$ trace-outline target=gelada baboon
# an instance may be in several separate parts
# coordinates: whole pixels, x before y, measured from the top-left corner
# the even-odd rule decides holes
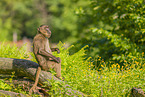
[[[33,86],[32,87],[29,92],[32,93],[32,91],[35,91],[35,89],[38,83],[39,77],[39,75],[41,71],[41,69],[47,71],[49,71],[50,68],[55,70],[56,72],[56,76],[59,78],[61,75],[61,61],[59,57],[56,57],[52,55],[52,51],[57,51],[58,54],[60,52],[58,48],[50,48],[49,44],[49,40],[47,39],[49,39],[51,35],[51,31],[49,29],[47,25],[42,25],[37,29],[38,31],[38,32],[34,38],[33,41],[33,52],[37,61],[39,65],[38,69],[37,70],[35,82]]]

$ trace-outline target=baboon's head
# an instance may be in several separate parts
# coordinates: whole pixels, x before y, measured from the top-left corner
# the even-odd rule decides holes
[[[51,31],[50,31],[48,26],[46,25],[42,25],[37,29],[38,31],[38,33],[40,33],[44,35],[45,37],[50,38],[51,34]]]

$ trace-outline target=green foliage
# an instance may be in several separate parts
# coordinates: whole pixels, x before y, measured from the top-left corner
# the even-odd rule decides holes
[[[12,58],[25,59],[29,57],[28,53],[26,51],[26,46],[24,45],[23,47],[19,48],[15,45],[13,45],[13,46],[9,44],[5,44],[5,42],[3,42],[0,46],[0,57],[7,58]]]
[[[76,42],[75,46],[75,50],[71,50],[71,54],[76,52],[86,45],[90,46],[84,50],[88,51],[87,52],[87,57],[91,56],[94,58],[99,55],[106,60],[111,60],[120,61],[124,59],[129,59],[134,56],[141,57],[142,53],[145,49],[144,44],[145,39],[144,38],[145,31],[144,27],[145,21],[144,16],[145,10],[144,0],[104,0],[68,0],[66,3],[65,0],[42,0],[44,1],[38,0],[15,0],[11,1],[5,0],[0,0],[0,8],[3,10],[0,10],[0,41],[5,40],[12,40],[12,35],[14,32],[18,33],[18,37],[19,39],[24,36],[31,38],[36,34],[37,27],[42,24],[46,24],[50,25],[50,29],[53,31],[51,41],[56,42],[60,40],[62,41],[66,40],[70,43]]]
[[[14,92],[26,94],[26,92],[21,90],[23,89],[23,88],[19,86],[17,87],[15,87],[12,81],[15,75],[14,76],[15,72],[12,72],[12,76],[11,74],[10,78],[3,79],[5,80],[0,79],[0,90],[13,91]],[[9,84],[5,83],[5,81],[9,82]],[[4,97],[5,97],[5,96],[4,95]],[[6,95],[6,97],[7,97],[7,96]],[[8,95],[8,97],[9,97],[9,96]]]
[[[11,88],[11,86],[7,84],[2,80],[0,80],[0,90],[10,90]]]
[[[144,14],[145,14],[144,8],[145,10],[144,0],[102,0],[91,0],[91,2],[87,7],[82,9],[78,8],[76,11],[78,16],[80,16],[79,25],[86,24],[85,27],[81,27],[82,29],[78,35],[79,36],[80,36],[79,42],[78,40],[75,45],[79,48],[84,46],[85,45],[89,45],[89,48],[87,48],[88,52],[87,55],[89,56],[93,56],[94,58],[99,55],[100,56],[106,60],[114,60],[122,62],[122,60],[129,59],[132,57],[138,57],[140,58],[145,48],[144,47],[144,35],[145,29],[144,31],[145,24]],[[83,11],[83,16],[82,14]],[[81,21],[84,20],[86,21]]]
[[[36,9],[34,5],[32,5],[34,2],[34,0],[28,0],[30,1],[22,0],[12,0],[14,1],[1,0],[0,3],[0,9],[3,9],[0,12],[0,32],[1,36],[0,37],[0,41],[7,40],[12,40],[13,36],[12,34],[15,32],[18,34],[18,39],[21,39],[22,36],[26,36],[31,37],[35,35],[36,33],[37,28],[41,23],[40,24],[40,20],[37,19],[40,17],[35,17]],[[33,7],[33,11],[32,9]]]
[[[51,40],[54,42],[63,41],[69,39],[67,40],[71,40],[68,42],[72,42],[76,40],[76,38],[74,37],[77,33],[77,22],[79,18],[74,14],[74,10],[78,7],[82,6],[86,6],[88,4],[89,0],[86,0],[84,3],[84,0],[67,0],[67,2],[64,0],[42,0],[44,1],[38,0],[12,0],[14,1],[1,0],[0,3],[0,13],[0,32],[1,36],[0,37],[0,41],[7,40],[12,40],[12,35],[15,31],[18,35],[18,39],[20,39],[25,36],[31,38],[36,34],[37,27],[38,27],[43,24],[46,24],[50,26],[50,30],[53,32]]]
[[[98,72],[95,68],[94,70],[94,66],[92,62],[90,62],[90,58],[89,58],[86,60],[84,60],[86,53],[85,55],[85,50],[84,50],[87,46],[83,48],[74,54],[72,55],[69,54],[69,49],[70,49],[74,46],[71,46],[65,50],[62,43],[59,43],[58,46],[61,51],[61,52],[58,56],[55,51],[56,56],[60,57],[62,61],[62,77],[64,77],[65,78],[64,83],[61,83],[57,81],[51,80],[50,81],[52,86],[49,92],[51,94],[54,96],[68,96],[66,93],[66,89],[68,89],[71,87],[65,87],[65,83],[66,84],[70,85],[73,90],[77,90],[82,92],[88,96],[92,96],[97,97],[101,95],[106,96],[117,96],[115,95],[122,96],[129,96],[131,88],[134,87],[141,87],[143,90],[145,86],[144,82],[145,78],[144,71],[145,64],[144,63],[143,58],[141,59],[142,63],[140,63],[134,58],[132,59],[133,61],[129,63],[125,60],[124,67],[120,67],[120,64],[112,62],[104,62],[99,56],[98,59],[95,61],[99,62],[99,65]]]
[[[66,41],[67,39],[67,42],[71,43],[75,41],[76,41],[76,37],[74,36],[78,33],[77,29],[78,29],[77,23],[79,18],[76,16],[74,10],[78,8],[77,7],[83,6],[85,7],[89,2],[89,0],[85,0],[85,3],[84,0],[67,0],[67,2],[64,0],[54,0],[52,1],[47,1],[47,4],[49,4],[49,10],[51,13],[51,20],[50,24],[52,27],[52,39],[54,35],[54,37],[57,37],[53,41],[57,42],[55,41]]]
[[[62,62],[62,77],[64,77],[64,83],[58,82],[60,81],[49,80],[51,83],[52,87],[50,87],[49,93],[53,96],[63,96],[67,97],[68,96],[66,93],[67,89],[77,90],[78,91],[82,92],[87,96],[95,96],[93,97],[102,96],[111,96],[109,97],[116,96],[129,96],[131,88],[134,87],[141,87],[144,91],[145,83],[145,66],[143,58],[144,54],[143,52],[142,54],[142,58],[139,60],[143,62],[139,62],[135,56],[131,60],[133,61],[121,60],[124,61],[124,66],[121,67],[120,64],[109,61],[110,62],[105,62],[102,58],[98,56],[97,60],[95,61],[99,63],[99,68],[94,69],[94,65],[93,64],[90,60],[92,59],[90,57],[86,60],[84,60],[86,55],[85,52],[85,48],[87,48],[87,46],[86,46],[74,54],[72,55],[69,54],[69,49],[70,49],[75,46],[70,46],[70,47],[66,49],[64,48],[62,43],[60,42],[58,46],[61,52],[60,54],[57,54],[57,52],[52,53],[54,54],[54,55],[61,58]],[[8,57],[8,53],[9,54],[9,58],[27,58],[22,56],[28,56],[23,47],[23,51],[22,48],[17,48],[14,46],[10,48],[9,45],[2,45],[0,48],[0,52],[2,57]],[[8,90],[20,93],[28,94],[27,92],[23,91],[23,87],[14,87],[12,81],[14,73],[13,73],[11,78],[7,80],[11,81],[11,85],[6,84],[3,80],[0,80],[0,89],[4,90]],[[65,86],[66,84],[71,86],[69,87]],[[19,51],[21,51],[21,56],[20,55]],[[45,83],[46,85],[47,87],[47,83]],[[11,53],[14,52],[13,54]]]

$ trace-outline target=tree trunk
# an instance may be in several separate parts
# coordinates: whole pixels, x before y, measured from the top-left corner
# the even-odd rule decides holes
[[[35,78],[36,71],[39,65],[37,63],[27,60],[21,59],[5,58],[0,58],[0,74],[11,74],[11,72],[15,71],[15,74],[18,76],[25,76],[31,79],[32,80],[36,79]],[[40,84],[44,84],[42,83],[46,81],[46,83],[47,81],[49,85],[50,82],[46,79],[52,79],[53,77],[53,79],[61,82],[61,80],[52,75],[50,72],[44,71],[42,70],[40,74],[39,81]],[[67,95],[71,94],[76,93],[81,95],[84,96],[84,94],[80,92],[69,89],[68,88],[68,92],[69,94]],[[66,87],[68,86],[70,85],[66,85]]]

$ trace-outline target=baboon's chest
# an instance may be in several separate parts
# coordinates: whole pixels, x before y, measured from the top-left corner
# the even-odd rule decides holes
[[[46,39],[45,48],[46,51],[50,53],[52,53],[49,45],[49,41],[50,40]]]

